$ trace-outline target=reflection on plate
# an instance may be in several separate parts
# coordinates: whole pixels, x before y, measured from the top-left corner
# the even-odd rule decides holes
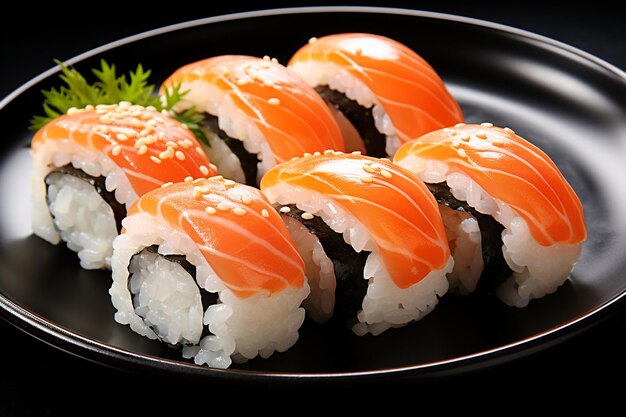
[[[557,342],[596,321],[604,310],[626,292],[626,260],[620,252],[626,242],[626,222],[620,212],[626,196],[615,192],[626,175],[626,75],[602,61],[562,44],[521,31],[467,19],[405,10],[319,8],[256,12],[208,19],[158,30],[87,53],[73,61],[79,69],[91,68],[102,58],[131,69],[138,61],[154,71],[154,79],[160,81],[180,65],[209,56],[229,53],[276,56],[282,63],[311,36],[352,31],[379,33],[407,44],[434,65],[462,107],[468,122],[488,121],[511,128],[543,149],[554,160],[584,203],[589,237],[572,278],[557,293],[532,302],[526,309],[514,309],[486,296],[459,298],[447,294],[434,312],[420,322],[377,336],[356,337],[339,326],[320,327],[310,323],[303,325],[299,342],[290,350],[266,360],[257,359],[225,371],[196,366],[179,358],[178,352],[137,335],[114,322],[108,292],[111,277],[107,272],[80,270],[75,254],[62,246],[54,247],[30,235],[29,192],[28,118],[40,108],[40,90],[57,84],[56,76],[47,73],[28,83],[21,92],[0,104],[0,123],[6,127],[0,158],[0,313],[24,330],[60,348],[114,366],[214,378],[256,379],[364,377],[379,373],[425,377],[443,370],[454,372],[518,356]],[[282,27],[288,20],[291,34],[285,39]]]

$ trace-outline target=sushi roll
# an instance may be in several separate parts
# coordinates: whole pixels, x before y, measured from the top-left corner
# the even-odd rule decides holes
[[[184,66],[176,71],[164,82],[162,90],[166,91],[176,85],[186,93],[180,103],[175,107],[175,111],[183,111],[193,106],[195,110],[205,115],[200,125],[208,140],[207,153],[223,176],[241,183],[256,186],[264,173],[276,164],[306,153],[322,152],[327,149],[343,149],[341,132],[328,108],[316,92],[295,74],[274,60],[242,56],[229,55],[210,58]]]
[[[130,206],[141,195],[169,181],[181,181],[188,176],[214,175],[216,171],[192,133],[177,121],[153,109],[123,102],[115,105],[88,106],[84,109],[71,109],[67,114],[54,119],[39,130],[32,139],[31,150],[33,160],[32,193],[33,216],[32,223],[34,233],[53,244],[65,241],[70,249],[77,252],[82,267],[86,269],[110,268],[112,249],[111,242],[121,229],[121,222]]]
[[[320,156],[305,156],[280,165],[270,170],[261,180],[261,188],[282,215],[306,264],[311,294],[304,304],[313,319],[320,322],[326,321],[334,314],[338,319],[346,321],[357,335],[371,334],[377,335],[392,327],[399,327],[421,318],[432,310],[448,288],[446,274],[451,271],[453,264],[437,203],[424,184],[411,173],[393,164],[389,160],[329,151]]]
[[[525,307],[530,300],[553,292],[566,281],[580,255],[583,242],[586,238],[586,230],[581,202],[558,168],[544,152],[509,129],[496,127],[489,123],[478,125],[458,125],[427,134],[402,146],[395,155],[395,162],[413,172],[426,182],[439,203],[455,260],[455,267],[450,276],[451,287],[462,293],[470,293],[479,285],[484,285],[486,290],[495,292],[500,299],[510,306]]]
[[[294,54],[287,66],[299,75],[323,97],[334,111],[347,143],[362,143],[368,155],[377,157],[392,156],[401,144],[431,131],[464,121],[461,109],[433,68],[420,56],[405,45],[383,36],[360,33],[344,33],[309,39],[309,43]],[[363,150],[349,145],[347,151]]]
[[[221,176],[167,185],[143,195],[131,208],[123,223],[124,231],[115,240],[112,264],[113,282],[110,292],[113,304],[117,310],[115,320],[122,324],[127,324],[138,334],[173,345],[183,346],[183,356],[194,357],[195,363],[217,368],[227,368],[233,360],[241,362],[259,355],[266,359],[275,351],[284,351],[296,343],[305,312],[299,305],[310,291],[304,275],[304,264],[280,217],[258,189],[223,179]]]

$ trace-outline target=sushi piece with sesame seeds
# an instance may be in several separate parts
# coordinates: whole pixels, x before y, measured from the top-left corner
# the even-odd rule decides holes
[[[210,58],[186,65],[176,71],[163,83],[162,92],[169,91],[177,86],[187,92],[173,109],[179,113],[192,107],[205,115],[200,124],[209,144],[205,150],[222,175],[238,182],[256,186],[264,173],[275,165],[306,153],[322,152],[328,149],[345,150],[340,129],[330,111],[317,93],[295,74],[269,56],[258,58],[247,56],[228,55]]]
[[[141,195],[166,183],[181,181],[187,176],[196,177],[213,175],[217,172],[203,151],[198,152],[199,144],[194,135],[179,122],[153,108],[122,102],[118,104],[90,106],[80,109],[72,108],[65,114],[50,121],[37,132],[30,143],[34,165],[32,179],[33,229],[35,234],[54,244],[65,241],[70,249],[77,252],[82,267],[88,269],[110,268],[113,238],[119,234],[122,220],[131,204]]]

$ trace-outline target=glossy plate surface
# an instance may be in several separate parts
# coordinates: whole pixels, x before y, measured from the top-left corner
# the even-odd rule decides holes
[[[626,219],[621,212],[626,203],[623,181],[626,173],[626,78],[623,72],[584,52],[530,33],[470,19],[404,10],[361,8],[313,8],[244,13],[181,24],[129,38],[79,56],[71,61],[82,72],[97,65],[102,57],[125,71],[134,68],[138,62],[153,70],[153,80],[159,82],[179,66],[209,56],[223,54],[271,55],[283,63],[312,36],[354,31],[378,33],[401,41],[419,53],[437,70],[463,108],[468,123],[488,121],[511,128],[543,149],[555,161],[584,203],[589,237],[571,280],[556,293],[533,302],[525,309],[510,308],[489,297],[443,297],[435,311],[418,323],[374,337],[356,337],[339,326],[322,328],[306,322],[297,345],[267,360],[257,359],[225,371],[196,366],[181,359],[177,351],[134,334],[129,328],[115,323],[108,293],[111,278],[105,271],[82,271],[74,253],[62,246],[52,246],[30,234],[29,183],[30,168],[28,119],[41,109],[41,89],[59,85],[54,69],[28,83],[0,103],[0,124],[4,128],[0,147],[0,313],[6,319],[32,335],[62,349],[105,364],[124,368],[205,378],[246,379],[304,379],[397,376],[425,377],[448,372],[457,372],[527,354],[560,341],[598,321],[626,292]]]

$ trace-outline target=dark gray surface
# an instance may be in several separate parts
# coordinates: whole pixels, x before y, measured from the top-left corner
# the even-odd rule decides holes
[[[106,376],[122,378],[122,387],[113,388],[109,393],[118,399],[130,397],[129,388],[152,384],[143,376],[129,375],[101,367],[56,351],[2,323],[0,327],[4,340],[16,339],[21,348],[4,344],[1,351],[5,378],[14,382],[3,396],[3,406],[17,410],[28,408],[62,411],[64,399],[79,398],[87,402],[101,400],[109,388],[102,380]],[[618,359],[626,346],[621,337],[625,329],[623,311],[596,329],[556,347],[528,358],[487,370],[477,371],[469,375],[429,383],[429,387],[452,389],[466,387],[475,379],[491,389],[501,386],[497,380],[515,386],[519,377],[537,379],[543,388],[567,383],[582,384],[587,381],[600,379],[603,375],[623,372],[625,368]],[[427,2],[419,4],[425,8],[436,9],[493,20],[536,31],[556,38],[592,52],[619,66],[626,67],[624,56],[624,27],[617,15],[609,10],[549,10],[518,8],[514,6],[504,11],[475,3],[470,7],[436,7]],[[194,12],[173,12],[131,25],[125,25],[120,22],[110,25],[79,24],[76,30],[82,36],[69,36],[67,29],[45,35],[46,43],[42,44],[42,33],[21,39],[15,34],[9,39],[11,47],[5,48],[7,38],[3,36],[2,50],[15,58],[14,64],[2,66],[3,88],[13,83],[17,84],[47,66],[51,57],[67,58],[75,53],[118,37],[163,24],[205,15]],[[43,401],[32,402],[19,383],[29,383],[28,391],[38,392]],[[64,376],[68,376],[67,391],[58,387],[51,389]],[[159,384],[172,388],[176,383],[159,380]],[[418,389],[425,390],[425,386],[420,384]]]

